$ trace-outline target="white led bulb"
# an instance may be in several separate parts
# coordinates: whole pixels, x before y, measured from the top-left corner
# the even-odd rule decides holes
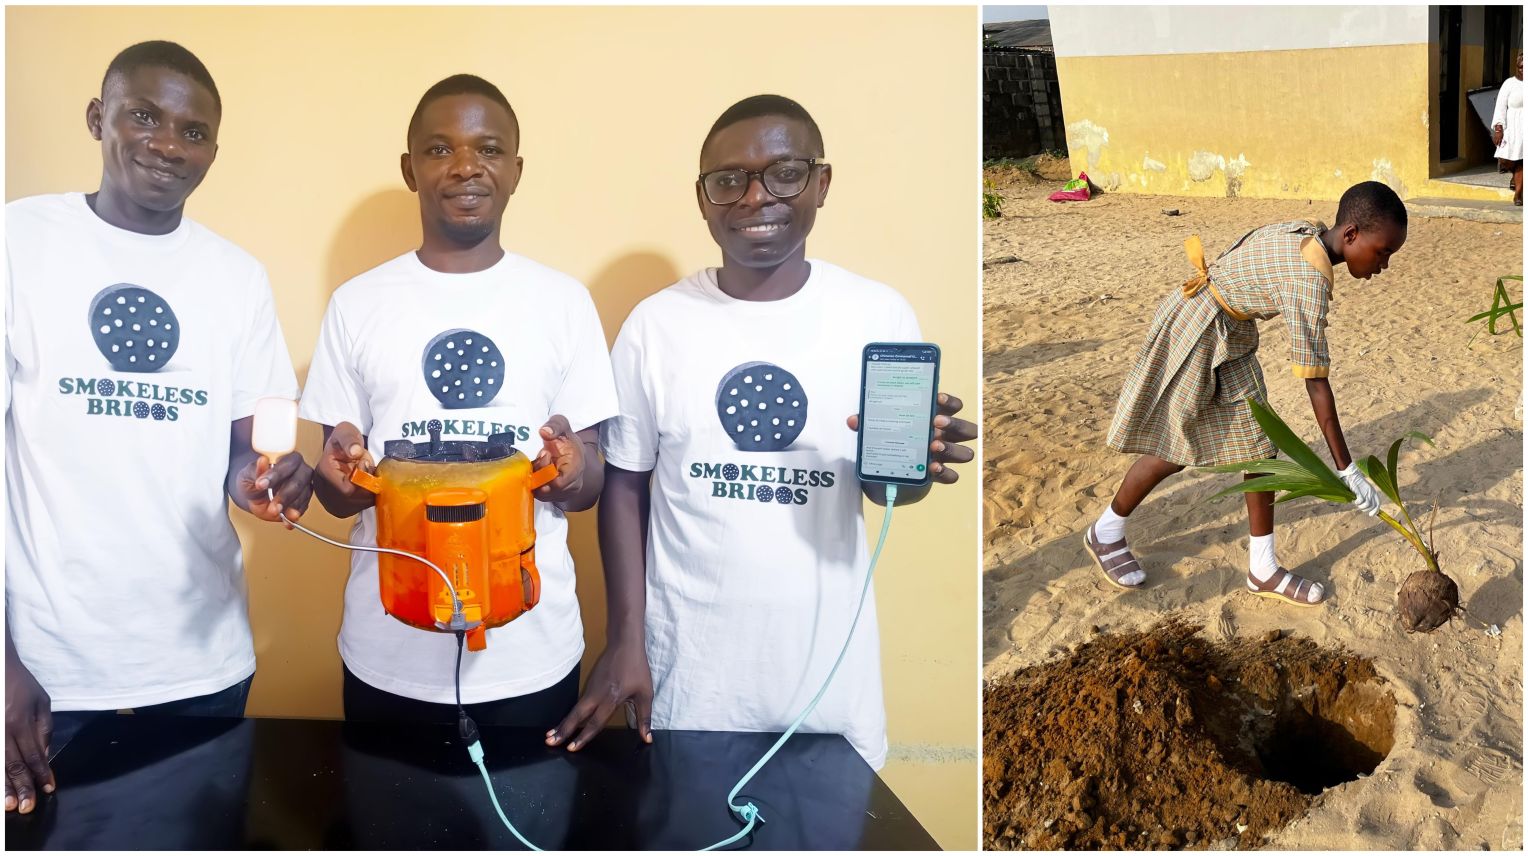
[[[295,450],[296,444],[298,406],[296,401],[280,398],[265,398],[258,401],[254,412],[251,447],[273,463],[283,456]]]

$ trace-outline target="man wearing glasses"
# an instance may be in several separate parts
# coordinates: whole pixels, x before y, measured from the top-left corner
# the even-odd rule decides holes
[[[546,740],[577,750],[624,704],[645,740],[653,729],[779,731],[804,707],[831,667],[848,630],[868,556],[860,496],[884,503],[884,493],[854,479],[860,352],[869,341],[919,341],[919,328],[910,304],[893,289],[805,255],[805,243],[832,180],[818,125],[799,103],[779,96],[761,94],[732,105],[714,124],[701,149],[697,203],[724,260],[642,301],[625,321],[612,354],[621,412],[600,428],[607,476],[598,519],[609,601],[608,646],[595,666],[582,699]],[[883,765],[887,747],[874,602],[869,603],[837,677],[803,730],[844,734],[873,768]],[[953,417],[962,403],[942,394],[931,467],[935,482],[952,483],[958,477],[949,464],[971,461],[972,451],[958,443],[975,437],[975,425]],[[902,492],[899,504],[921,500],[927,488]]]

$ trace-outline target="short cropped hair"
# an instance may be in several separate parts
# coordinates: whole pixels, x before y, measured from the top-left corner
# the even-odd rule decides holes
[[[800,121],[805,125],[808,131],[811,157],[823,157],[825,152],[823,139],[819,127],[807,110],[794,100],[779,95],[763,94],[745,98],[725,110],[712,126],[706,136],[701,149],[702,153],[717,133],[732,125],[745,120],[769,116],[783,117]]]
[[[408,125],[406,144],[411,142],[417,130],[424,110],[434,101],[447,96],[470,94],[484,97],[500,105],[508,112],[514,131],[518,148],[520,133],[518,119],[514,110],[499,88],[483,78],[469,74],[456,74],[437,82],[426,91],[418,103]]]
[[[1380,228],[1386,223],[1406,228],[1408,219],[1406,209],[1400,197],[1386,184],[1376,181],[1366,181],[1350,187],[1340,198],[1336,219],[1337,224],[1352,223],[1362,232]]]
[[[187,76],[207,89],[212,96],[220,115],[222,107],[220,95],[213,79],[206,67],[192,52],[175,42],[160,40],[153,40],[135,44],[119,52],[109,65],[102,79],[102,92],[103,96],[110,80],[115,75],[127,75],[140,68],[149,67],[167,69]]]

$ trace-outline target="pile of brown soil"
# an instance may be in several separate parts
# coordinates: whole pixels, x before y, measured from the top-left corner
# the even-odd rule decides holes
[[[983,167],[984,180],[992,188],[1003,193],[1017,193],[1032,192],[1043,187],[1045,194],[1051,193],[1054,185],[1065,182],[1075,177],[1071,172],[1070,162],[1065,156],[1057,157],[1047,153],[1018,160],[1008,160],[989,163]]]
[[[1238,639],[1213,644],[1200,637],[1198,627],[1170,621],[1144,632],[1098,635],[1071,654],[988,684],[984,699],[984,846],[989,849],[1141,849],[1198,847],[1252,847],[1308,810],[1313,793],[1372,772],[1392,747],[1395,702],[1368,661],[1297,638]]]
[[[1040,178],[1052,181],[1066,181],[1076,177],[1072,172],[1070,161],[1066,156],[1058,157],[1046,153],[1038,156],[1034,162],[1035,172]]]

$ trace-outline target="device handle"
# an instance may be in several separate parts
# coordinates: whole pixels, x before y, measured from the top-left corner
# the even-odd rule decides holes
[[[555,465],[549,464],[541,469],[532,471],[528,483],[531,490],[537,489],[549,483],[557,477],[558,473]]]
[[[353,472],[350,480],[354,484],[368,491],[373,494],[379,494],[382,489],[382,483],[379,478],[358,466]]]

